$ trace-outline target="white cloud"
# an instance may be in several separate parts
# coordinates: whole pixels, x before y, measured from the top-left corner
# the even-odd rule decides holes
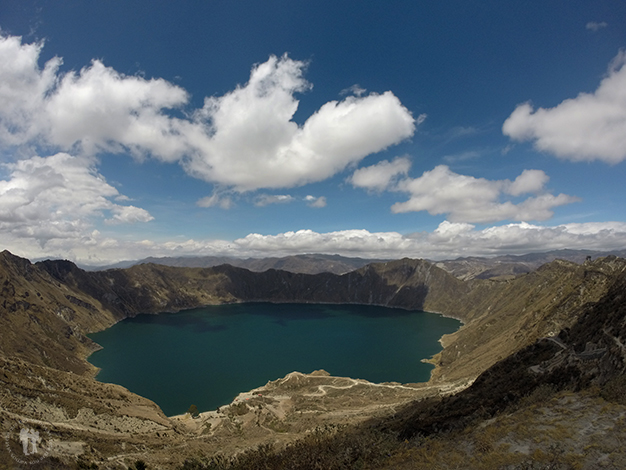
[[[509,194],[514,196],[518,196],[529,193],[535,193],[541,191],[548,182],[549,178],[542,170],[524,170],[510,185],[506,185],[505,191]]]
[[[37,137],[40,131],[37,122],[44,107],[45,95],[55,86],[58,69],[62,62],[59,58],[53,58],[46,63],[42,71],[37,64],[43,43],[21,45],[20,37],[5,37],[0,34],[0,141],[5,145],[18,145]]]
[[[597,30],[605,28],[609,25],[607,23],[603,21],[604,22],[588,22],[586,25],[586,29],[593,31],[599,31]]]
[[[348,230],[325,233],[318,233],[311,230],[301,230],[294,232],[288,232],[276,235],[251,234],[234,242],[239,249],[247,253],[279,253],[285,255],[299,253],[332,253],[355,254],[390,253],[410,249],[412,242],[396,232],[372,233],[366,230]]]
[[[268,188],[292,187],[326,179],[368,155],[382,150],[411,136],[416,125],[410,113],[391,92],[360,97],[350,96],[339,102],[333,101],[325,104],[300,127],[291,120],[299,104],[293,93],[308,89],[309,85],[302,77],[303,62],[295,61],[285,56],[281,58],[273,57],[253,69],[248,83],[221,97],[208,99],[199,115],[211,130],[210,135],[202,131],[193,145],[199,150],[184,164],[190,173],[205,180],[231,186],[240,191]]]
[[[607,75],[594,93],[580,93],[576,98],[568,99],[553,108],[539,108],[535,110],[530,103],[520,104],[505,121],[502,129],[504,134],[517,141],[532,141],[538,150],[551,153],[560,158],[576,161],[585,161],[600,160],[614,164],[626,160],[626,66],[626,53],[622,50],[612,62]]]
[[[207,208],[216,206],[226,210],[232,209],[235,205],[233,199],[229,196],[225,196],[216,190],[212,195],[202,198],[196,202],[197,206]]]
[[[448,221],[442,221],[434,232],[432,236],[441,240],[453,240],[460,236],[466,235],[474,229],[474,225],[466,223],[452,223]]]
[[[311,195],[307,195],[305,198],[309,207],[317,208],[321,208],[326,207],[327,203],[327,199],[323,196],[319,197],[315,197]]]
[[[114,217],[105,220],[105,223],[110,224],[121,224],[125,223],[148,222],[154,219],[146,210],[133,206],[114,206],[110,209]]]
[[[361,87],[357,84],[356,84],[344,89],[340,92],[340,96],[344,96],[347,95],[352,94],[359,97],[363,95],[367,90]]]
[[[260,194],[255,198],[254,205],[261,207],[266,206],[272,204],[282,204],[289,203],[295,200],[294,196],[288,195],[276,195]]]
[[[299,103],[294,94],[309,90],[312,86],[302,77],[306,63],[288,58],[271,56],[266,62],[253,66],[248,83],[222,96],[206,98],[203,107],[183,118],[172,117],[170,111],[188,105],[188,95],[185,90],[164,80],[124,75],[96,60],[78,72],[60,73],[61,59],[51,59],[41,70],[38,65],[42,44],[21,44],[21,38],[0,36],[0,146],[32,145],[79,152],[85,156],[100,152],[129,152],[140,159],[149,156],[168,162],[180,162],[190,175],[241,192],[265,188],[286,188],[324,180],[369,155],[380,151],[413,135],[417,123],[392,92],[347,97],[343,100],[327,102],[300,126],[292,120]]]
[[[259,194],[254,199],[254,205],[261,207],[273,204],[287,204],[296,201],[296,198],[290,195],[277,195]],[[306,195],[303,199],[309,207],[318,208],[326,207],[327,202],[325,196],[317,197],[310,195]]]
[[[626,223],[615,222],[584,224],[572,224],[549,227],[533,225],[524,222],[475,230],[474,225],[444,221],[433,233],[422,232],[409,235],[402,235],[396,232],[382,232],[374,233],[364,230],[348,230],[326,233],[319,233],[309,230],[303,230],[275,235],[251,234],[233,243],[248,256],[268,256],[269,252],[276,256],[283,256],[296,253],[337,253],[349,256],[397,259],[406,256],[416,258],[451,259],[461,256],[488,256],[492,255],[537,252],[567,248],[601,250],[622,249],[626,241]]]
[[[187,101],[187,94],[184,90],[161,79],[147,80],[141,77],[123,75],[95,60],[90,66],[82,69],[79,73],[71,72],[63,75],[53,94],[45,101],[44,115],[47,119],[47,133],[49,142],[67,150],[77,145],[86,153],[91,154],[101,151],[121,152],[127,149],[137,156],[153,155],[167,161],[176,161],[187,151],[186,141],[180,138],[179,121],[164,114],[162,110],[183,106]]]
[[[43,245],[54,238],[67,239],[75,239],[83,237],[92,230],[93,221],[111,215],[110,219],[105,220],[110,223],[148,222],[154,218],[145,210],[134,206],[122,206],[111,201],[120,195],[94,168],[94,162],[85,158],[79,158],[63,153],[47,157],[36,157],[4,165],[11,172],[8,180],[0,180],[0,234],[34,240]]]
[[[20,37],[0,37],[0,143],[6,145],[41,144],[66,150],[78,149],[89,155],[102,150],[115,152],[129,150],[137,155],[153,154],[164,160],[177,160],[186,149],[186,145],[179,135],[178,122],[162,113],[163,109],[178,107],[187,102],[187,92],[161,79],[148,80],[135,76],[125,76],[95,60],[79,72],[59,73],[61,58],[50,59],[41,71],[37,63],[43,44],[21,44]]]
[[[406,157],[399,157],[390,162],[386,160],[384,160],[374,165],[356,170],[348,180],[353,186],[378,191],[384,191],[397,181],[397,178],[401,175],[407,175],[411,165],[410,160]]]
[[[508,180],[490,180],[454,173],[446,165],[440,165],[416,179],[408,178],[399,182],[396,190],[409,193],[411,198],[407,201],[392,205],[392,211],[396,213],[415,211],[427,211],[432,215],[445,214],[453,222],[487,223],[504,220],[546,220],[553,215],[552,208],[577,201],[577,198],[562,194],[555,196],[544,192],[544,187],[549,178],[542,170],[526,170],[512,182]],[[538,194],[517,204],[511,201],[500,202],[504,195],[519,196],[530,193]]]

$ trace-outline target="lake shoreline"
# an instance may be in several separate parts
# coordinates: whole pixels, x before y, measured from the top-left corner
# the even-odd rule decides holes
[[[293,371],[325,369],[338,376],[361,378],[373,383],[395,382],[400,383],[427,383],[433,366],[419,362],[421,358],[428,358],[441,350],[439,339],[443,334],[458,330],[459,321],[436,313],[358,304],[262,303],[246,302],[216,305],[205,308],[183,310],[176,315],[139,315],[106,330],[107,334],[97,333],[89,336],[95,341],[106,346],[103,350],[95,352],[90,356],[90,363],[102,369],[96,380],[117,383],[159,404],[166,414],[180,414],[158,396],[191,393],[190,387],[211,390],[225,388],[220,381],[232,381],[230,397]],[[135,359],[145,367],[152,368],[172,362],[172,356],[156,352],[148,354],[140,348],[124,353],[120,364],[102,364],[97,357],[114,352],[115,347],[100,339],[106,336],[118,336],[114,329],[125,328],[125,324],[132,325],[133,336],[117,338],[117,342],[147,342],[160,344],[165,349],[176,348],[167,342],[186,330],[190,337],[180,341],[193,349],[191,353],[214,357],[223,354],[228,358],[225,364],[212,363],[205,367],[199,363],[197,369],[204,372],[199,376],[207,376],[203,382],[185,365],[177,365],[193,375],[189,385],[176,388],[147,377],[146,384],[137,383],[132,372],[126,379],[112,379],[112,370],[126,367],[124,363]],[[205,351],[193,343],[204,334],[218,349]],[[269,347],[286,335],[285,344]],[[176,350],[182,362],[197,360],[181,358],[184,351]],[[267,368],[267,374],[258,374],[255,368]],[[221,405],[231,400],[222,393]],[[242,351],[231,347],[227,344],[234,341]],[[142,332],[149,336],[149,340],[140,339]],[[160,329],[174,328],[168,335]],[[290,340],[287,335],[296,335],[299,340]],[[253,356],[269,354],[265,360]],[[216,406],[198,406],[203,409],[212,409]],[[262,310],[250,314],[250,308]],[[189,378],[181,377],[181,383]]]

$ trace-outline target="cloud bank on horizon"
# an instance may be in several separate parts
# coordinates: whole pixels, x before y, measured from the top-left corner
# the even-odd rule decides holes
[[[313,85],[303,77],[309,64],[282,54],[252,66],[248,81],[219,96],[206,97],[201,108],[191,109],[189,91],[164,79],[124,74],[96,59],[79,70],[62,71],[63,59],[55,56],[40,66],[44,42],[24,43],[23,39],[0,32],[0,234],[5,248],[26,257],[65,257],[91,265],[150,256],[214,255],[263,257],[315,252],[380,258],[419,257],[438,259],[469,255],[492,255],[568,248],[613,249],[626,247],[626,221],[563,223],[551,226],[530,223],[550,220],[557,208],[582,201],[576,194],[557,193],[548,186],[551,178],[543,169],[525,168],[513,178],[492,179],[459,173],[440,163],[414,177],[409,174],[419,156],[406,155],[360,167],[365,159],[418,136],[427,114],[410,111],[391,90],[376,94],[356,85],[342,89],[340,100],[327,101],[298,122],[299,96],[313,93]],[[328,182],[343,174],[338,185],[376,198],[390,198],[389,211],[394,214],[423,213],[444,217],[433,231],[396,232],[348,228],[323,232],[300,228],[272,235],[255,233],[231,240],[204,238],[151,239],[138,235],[158,220],[152,211],[138,206],[103,175],[100,162],[114,154],[128,155],[138,162],[157,161],[164,165],[179,165],[189,178],[206,182],[209,195],[195,200],[193,206],[231,211],[250,194],[252,207],[285,207],[302,202],[314,210],[327,211],[331,200],[325,195],[293,196],[283,190]],[[529,102],[517,105],[502,125],[502,134],[520,145],[528,141],[547,158],[575,161],[598,161],[615,166],[626,160],[626,53],[620,50],[595,91],[564,100],[552,108],[535,107]],[[597,32],[607,27],[606,23],[588,23],[586,29]],[[125,227],[118,237],[110,230]],[[476,226],[496,223],[500,226]]]

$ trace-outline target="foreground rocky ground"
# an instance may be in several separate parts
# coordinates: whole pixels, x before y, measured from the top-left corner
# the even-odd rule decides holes
[[[155,468],[256,468],[260,461],[268,468],[426,468],[593,468],[591,461],[615,469],[624,464],[620,446],[624,441],[624,374],[626,331],[623,305],[625,260],[613,257],[578,264],[558,260],[514,279],[461,281],[426,261],[405,260],[371,265],[341,276],[331,274],[305,275],[271,270],[260,274],[228,266],[202,269],[141,265],[129,269],[87,273],[68,262],[31,263],[5,252],[0,254],[0,385],[0,422],[5,440],[0,449],[1,468],[131,468],[140,460]],[[431,360],[436,368],[428,384],[372,384],[364,381],[330,376],[322,370],[309,374],[295,372],[252,391],[241,393],[229,406],[192,416],[166,417],[154,403],[115,385],[98,383],[84,357],[97,348],[84,334],[108,327],[115,322],[138,313],[171,311],[214,303],[254,300],[298,302],[368,303],[443,312],[460,318],[466,323],[457,333],[442,338],[445,349]],[[26,456],[19,438],[20,429],[40,433],[39,452]]]

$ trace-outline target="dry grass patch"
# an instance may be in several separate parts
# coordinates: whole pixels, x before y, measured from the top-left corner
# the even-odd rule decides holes
[[[438,469],[523,470],[539,469],[570,470],[584,470],[600,468],[626,468],[626,406],[606,401],[597,393],[574,393],[570,391],[556,393],[547,386],[528,396],[510,412],[468,427],[462,432],[416,441],[395,452],[384,468],[413,469]]]

